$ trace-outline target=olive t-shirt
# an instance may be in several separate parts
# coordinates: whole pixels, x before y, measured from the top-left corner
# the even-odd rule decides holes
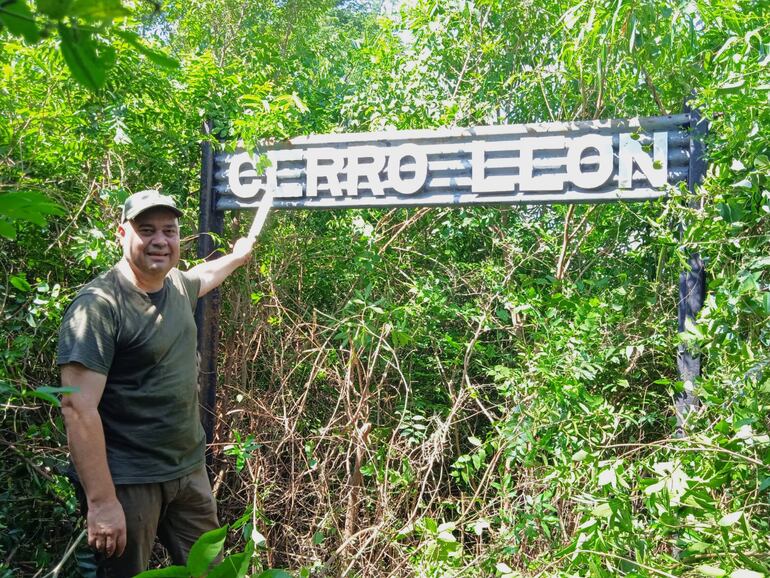
[[[108,377],[98,409],[103,424],[109,469],[115,484],[132,484],[168,481],[188,474],[203,463],[205,438],[199,415],[197,385],[196,325],[193,316],[200,284],[198,280],[176,269],[169,271],[161,291],[149,295],[139,289],[116,268],[112,268],[84,287],[66,310],[60,330],[57,361],[59,365],[76,362]]]

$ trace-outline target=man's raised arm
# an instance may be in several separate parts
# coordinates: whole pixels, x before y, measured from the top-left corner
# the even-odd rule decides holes
[[[75,388],[75,392],[62,396],[62,408],[72,460],[86,495],[88,506],[87,524],[89,545],[108,556],[122,554],[126,545],[126,525],[124,511],[116,496],[115,489],[107,462],[103,425],[97,409],[106,384],[106,376],[74,362],[61,366],[61,381],[63,386]]]
[[[200,287],[198,296],[201,297],[220,285],[224,280],[240,266],[246,263],[250,258],[254,242],[254,240],[247,237],[244,237],[237,240],[234,245],[232,252],[216,259],[199,264],[188,271],[189,275],[196,277],[200,280]]]

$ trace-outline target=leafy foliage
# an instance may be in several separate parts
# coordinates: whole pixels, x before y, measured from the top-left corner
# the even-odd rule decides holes
[[[126,41],[130,46],[158,65],[172,68],[179,66],[176,60],[146,45],[135,32],[114,27],[114,21],[131,16],[133,12],[120,0],[38,0],[34,13],[25,0],[6,0],[0,7],[0,22],[11,36],[20,37],[29,44],[37,43],[42,38],[48,38],[56,31],[59,37],[62,56],[74,79],[89,90],[96,91],[104,86],[107,72],[114,64],[114,49],[104,38],[111,33]]]
[[[249,540],[242,552],[234,553],[219,561],[217,559],[221,552],[227,536],[228,525],[205,533],[194,543],[190,551],[186,567],[175,565],[143,572],[137,575],[137,578],[160,578],[164,577],[187,578],[195,578],[204,576],[208,578],[243,578],[251,568],[254,549],[254,542]],[[288,574],[282,570],[270,569],[253,575],[257,578],[289,578]]]
[[[678,189],[655,203],[601,206],[401,210],[274,214],[253,262],[223,288],[220,394],[214,456],[221,516],[241,532],[222,545],[223,532],[190,561],[202,573],[222,547],[229,556],[208,575],[240,575],[246,564],[293,567],[300,575],[545,576],[770,576],[768,491],[770,487],[768,227],[770,41],[765,3],[750,0],[698,2],[419,0],[388,12],[350,2],[167,2],[160,12],[140,2],[126,20],[121,2],[3,2],[0,107],[0,212],[2,309],[3,490],[0,507],[0,540],[8,571],[23,575],[53,566],[64,552],[78,516],[62,470],[66,453],[60,417],[54,411],[54,336],[64,307],[78,287],[118,258],[112,234],[120,203],[131,191],[159,184],[185,207],[184,228],[194,231],[201,122],[212,120],[212,136],[230,147],[240,138],[256,149],[275,138],[319,132],[636,116],[679,112],[688,97],[709,122],[707,179],[692,195]],[[696,323],[676,333],[676,282],[690,252],[702,254],[709,274],[707,301]],[[675,437],[676,351],[680,343],[701,352],[705,373],[695,386],[702,406],[688,417],[685,437]],[[244,223],[231,221],[224,237],[235,237]],[[36,506],[20,510],[19,498]]]

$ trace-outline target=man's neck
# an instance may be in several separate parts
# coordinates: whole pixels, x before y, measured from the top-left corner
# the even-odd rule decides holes
[[[123,275],[139,289],[147,293],[153,293],[162,290],[164,285],[165,275],[161,277],[148,277],[133,269],[126,259],[121,259],[117,266]]]

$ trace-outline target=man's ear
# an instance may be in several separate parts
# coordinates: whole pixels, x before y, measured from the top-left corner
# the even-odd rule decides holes
[[[118,243],[122,246],[127,233],[126,226],[127,228],[127,223],[122,223],[118,225],[116,239]]]

